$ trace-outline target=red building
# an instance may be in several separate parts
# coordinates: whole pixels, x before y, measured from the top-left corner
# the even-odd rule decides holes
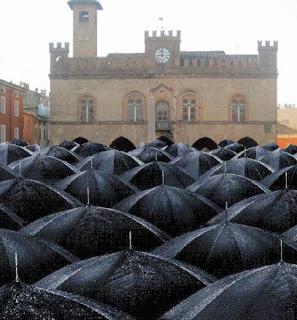
[[[0,79],[0,142],[11,141],[16,138],[23,138],[23,98],[25,93],[25,89],[20,86],[5,81]]]

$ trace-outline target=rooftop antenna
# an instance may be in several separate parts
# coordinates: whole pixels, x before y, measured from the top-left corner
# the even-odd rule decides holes
[[[16,251],[15,253],[15,282],[18,283],[20,282],[20,280],[18,272],[18,255]]]
[[[160,17],[158,18],[160,25],[160,29],[163,30],[164,30],[164,23],[163,25],[164,21],[164,17]]]
[[[129,231],[129,250],[132,250],[133,249],[132,242],[132,231]]]
[[[90,203],[90,190],[88,186],[87,188],[87,204],[89,207]]]

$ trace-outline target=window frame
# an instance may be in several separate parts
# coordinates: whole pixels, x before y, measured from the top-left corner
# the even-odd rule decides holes
[[[95,105],[94,98],[90,96],[83,96],[80,100],[79,104],[80,116],[80,121],[84,123],[89,123],[93,122],[95,117],[94,118]]]
[[[1,94],[1,99],[0,104],[1,104],[0,108],[0,112],[3,114],[6,114],[6,97],[2,95]]]
[[[243,123],[247,122],[247,100],[244,96],[238,95],[237,96],[233,96],[231,102],[231,119],[233,123]]]
[[[14,103],[14,115],[15,117],[19,117],[20,115],[19,100],[15,100]]]
[[[14,139],[20,139],[20,128],[18,127],[14,127]],[[17,136],[16,134],[17,131]]]
[[[0,127],[0,135],[1,143],[6,142],[6,125],[1,124]],[[4,135],[3,133],[4,131]]]

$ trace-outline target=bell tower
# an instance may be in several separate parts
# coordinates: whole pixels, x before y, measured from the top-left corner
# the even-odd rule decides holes
[[[97,10],[101,10],[103,9],[99,1],[95,0],[72,0],[68,2],[69,7],[73,10],[73,57],[97,57]]]

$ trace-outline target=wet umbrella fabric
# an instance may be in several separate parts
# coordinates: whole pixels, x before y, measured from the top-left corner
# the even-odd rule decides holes
[[[295,189],[297,189],[297,165],[292,166],[288,167],[275,172],[265,178],[261,181],[262,184],[271,190],[278,190],[286,188]]]
[[[114,254],[93,258],[73,264],[56,272],[35,284],[39,287],[47,289],[56,289],[81,295],[107,304],[117,308],[130,314],[138,319],[154,319],[186,297],[202,288],[210,282],[205,273],[188,268],[180,262],[156,256],[151,254],[133,250],[126,250]]]
[[[15,230],[18,230],[22,228],[25,224],[24,220],[22,219],[2,204],[0,204],[0,228]]]
[[[80,206],[80,202],[61,191],[59,191],[41,182],[21,178],[0,182],[0,203],[4,204],[5,206],[16,214],[26,222],[31,222],[39,218],[55,212],[61,211]]]
[[[40,152],[41,149],[39,145],[37,144],[32,144],[34,145],[29,145],[24,148],[27,150],[28,150],[33,153],[38,152]]]
[[[143,163],[137,159],[130,156],[124,152],[116,150],[111,150],[107,151],[104,151],[100,153],[87,158],[77,167],[81,170],[93,169],[101,171],[107,174],[120,175],[129,170],[133,168],[137,167]]]
[[[296,165],[297,163],[297,159],[292,155],[283,151],[279,150],[274,150],[276,151],[272,152],[260,159],[260,161],[270,166],[275,170],[277,171],[289,166]]]
[[[116,205],[116,209],[134,214],[150,222],[170,235],[175,236],[194,229],[202,225],[217,214],[220,209],[213,203],[202,196],[198,196],[183,189],[164,185],[163,185],[144,191],[129,197]]]
[[[110,175],[94,170],[87,170],[78,173],[63,180],[59,183],[58,188],[65,191],[85,204],[91,204],[97,206],[108,207],[112,207],[122,200],[129,196],[134,194],[138,191],[136,187],[114,175]]]
[[[81,145],[73,151],[82,158],[85,158],[101,152],[109,150],[108,149],[108,147],[102,144],[96,143],[88,142]]]
[[[30,156],[32,155],[32,153],[24,148],[10,143],[1,143],[0,146],[0,164],[8,165],[13,162]]]
[[[57,158],[66,162],[70,164],[74,165],[78,164],[81,160],[81,158],[73,152],[62,147],[58,146],[52,146],[46,153],[47,156],[51,156]]]
[[[296,320],[297,296],[297,269],[296,265],[284,263],[275,264],[229,276],[210,285],[188,298],[165,314],[159,319],[168,320],[220,320],[224,319],[233,320]]]
[[[233,151],[237,153],[241,152],[246,149],[245,146],[236,142],[232,144],[230,144],[224,147],[225,149]]]
[[[214,224],[222,222],[227,219],[229,221],[260,228],[274,232],[281,233],[286,231],[297,224],[297,190],[285,189],[255,196],[244,200],[227,209],[227,213],[224,211],[219,214],[211,220],[210,220],[208,224]]]
[[[245,158],[250,158],[256,160],[260,160],[265,156],[270,154],[272,152],[267,150],[262,147],[258,146],[257,146],[245,150],[239,153],[236,157],[238,158],[247,157]]]
[[[64,140],[63,142],[59,144],[59,146],[64,148],[68,150],[72,150],[77,147],[79,146],[79,144],[73,141]]]
[[[12,164],[10,166],[14,172],[23,177],[34,180],[40,181],[54,185],[60,180],[64,178],[72,175],[78,171],[69,164],[61,160],[51,156],[40,154],[36,154]]]
[[[175,157],[173,158],[179,157],[191,152],[196,151],[196,149],[185,144],[179,143],[178,144],[174,144],[169,146],[165,149],[163,150],[165,151],[173,157]]]
[[[169,162],[173,159],[166,151],[159,149],[155,147],[144,146],[134,150],[128,153],[130,155],[136,157],[141,161],[144,163],[149,163],[155,161],[159,161],[168,163]]]
[[[145,145],[148,147],[161,148],[167,147],[168,146],[166,142],[158,139],[156,139],[151,142]]]
[[[17,319],[20,320],[51,320],[55,319],[74,320],[114,320],[119,319],[128,320],[133,318],[111,307],[102,304],[96,303],[80,296],[76,296],[66,293],[46,290],[18,282],[13,282],[0,288],[0,319],[5,320]]]
[[[283,150],[284,151],[290,154],[295,155],[297,154],[297,145],[293,145],[291,143],[288,147]]]
[[[280,147],[276,144],[274,143],[270,143],[262,147],[265,149],[269,151],[274,151],[278,149]]]
[[[222,140],[218,145],[219,146],[222,148],[226,147],[227,146],[235,143],[235,141],[228,139],[224,139],[226,140]]]
[[[159,185],[164,184],[181,188],[184,188],[194,183],[196,180],[187,173],[182,169],[163,162],[157,162],[156,161],[137,167],[128,171],[121,176],[122,179],[131,183],[141,190],[149,189]]]
[[[17,177],[17,174],[13,171],[9,168],[11,167],[5,166],[7,165],[0,164],[0,181],[4,181],[14,179]]]
[[[219,278],[238,272],[280,261],[281,257],[281,238],[276,234],[260,229],[239,224],[225,222],[220,224],[207,227],[182,235],[169,241],[153,251],[154,254],[160,255],[169,258],[174,258],[198,267]],[[297,250],[288,243],[283,243],[283,253],[285,258],[292,263],[297,260]]]
[[[81,145],[89,142],[89,140],[83,137],[78,137],[74,139],[73,142],[78,144]]]
[[[165,234],[153,225],[142,219],[124,212],[100,207],[81,207],[74,209],[57,213],[38,220],[22,229],[21,233],[26,234],[49,241],[53,242],[61,246],[80,258],[87,258],[123,250],[129,247],[129,231],[133,236],[133,247],[138,250],[147,251],[151,250],[162,244],[170,238]]]
[[[252,180],[259,181],[263,180],[267,176],[271,174],[274,170],[270,167],[258,161],[248,158],[236,158],[225,162],[209,170],[204,176],[211,176],[219,174],[223,174],[225,172],[242,176],[246,177]]]
[[[197,179],[213,167],[217,165],[221,162],[221,160],[213,156],[203,152],[198,151],[196,152],[189,153],[181,157],[179,157],[173,160],[170,164],[181,168],[189,174],[195,179]]]
[[[218,148],[220,149],[216,149],[210,152],[210,154],[215,156],[223,161],[227,161],[230,160],[236,156],[236,153],[234,151],[223,148]]]
[[[78,260],[78,259],[65,250],[58,246],[47,242],[36,239],[33,237],[21,234],[17,232],[5,229],[0,229],[0,271],[1,269],[0,278],[0,285],[3,285],[12,281],[15,279],[16,266],[15,257],[17,254],[18,268],[18,273],[21,280],[31,284],[39,280],[53,272],[69,264]]]
[[[197,194],[200,194],[209,199],[215,203],[222,208],[225,208],[227,202],[229,206],[230,206],[246,198],[251,197],[255,195],[265,193],[270,191],[257,182],[242,176],[237,175],[228,173],[222,173],[224,174],[215,175],[207,178],[202,181],[197,182],[187,188],[188,190]]]
[[[28,146],[28,143],[22,139],[15,139],[10,143],[23,147]]]

